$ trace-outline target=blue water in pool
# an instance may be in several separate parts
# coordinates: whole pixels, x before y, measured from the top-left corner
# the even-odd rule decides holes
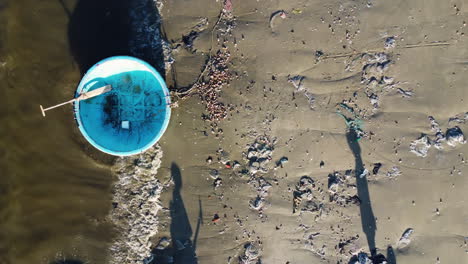
[[[79,117],[81,121],[81,130],[90,143],[101,150],[114,155],[126,155],[139,153],[151,146],[157,141],[166,128],[169,111],[166,89],[161,88],[161,83],[152,72],[142,70],[124,72],[102,78],[95,78],[84,84],[82,92],[90,91],[108,85],[112,85],[112,91],[106,93],[90,99],[79,101]],[[126,123],[128,124],[128,128],[124,128]]]

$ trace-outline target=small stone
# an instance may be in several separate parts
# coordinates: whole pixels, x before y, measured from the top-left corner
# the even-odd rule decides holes
[[[221,186],[222,184],[222,179],[221,178],[217,178],[217,180],[216,178],[213,184],[215,188],[217,188]]]
[[[256,161],[254,163],[253,161],[249,167],[249,171],[253,174],[255,174],[260,168],[260,163]]]
[[[177,240],[175,241],[176,249],[179,251],[185,249],[185,247],[183,243],[179,240]]]
[[[394,47],[396,46],[396,42],[395,37],[391,36],[393,37],[390,37],[386,38],[385,43],[385,49],[395,48]]]
[[[283,165],[289,161],[287,157],[283,157],[277,162],[277,166],[279,166],[283,167]]]
[[[411,241],[411,237],[414,232],[414,229],[412,228],[407,228],[402,235],[399,241],[398,240],[397,246],[398,250],[402,250],[406,248],[407,248]]]
[[[306,78],[303,76],[295,75],[297,76],[290,77],[288,78],[288,82],[292,84],[296,89],[297,93],[298,92],[304,91],[303,80]]]
[[[257,260],[260,256],[260,251],[258,247],[252,243],[251,244],[250,242],[245,245],[244,246],[245,250],[243,255],[241,257],[240,255],[239,263],[247,264],[251,264],[258,263]]]
[[[383,83],[389,85],[394,83],[394,79],[393,77],[383,76],[382,79]]]
[[[249,204],[250,208],[255,209],[253,210],[258,210],[262,209],[265,204],[265,202],[263,198],[259,196],[258,195],[255,199],[250,201]]]
[[[372,264],[372,262],[369,258],[367,254],[363,252],[360,252],[358,255],[358,263],[361,264]]]
[[[373,171],[372,171],[375,176],[379,171],[382,166],[382,163],[375,163],[374,166]]]
[[[337,174],[338,173],[333,173],[335,174],[329,174],[328,177],[328,191],[332,194],[334,194],[338,192],[341,181]]]
[[[311,177],[307,176],[302,176],[297,187],[298,190],[301,191],[305,191],[314,187],[314,181]]]
[[[212,220],[213,223],[219,222],[220,220],[220,218],[218,214],[214,214],[214,216]]]
[[[466,142],[464,135],[461,129],[457,126],[447,129],[446,136],[447,144],[451,146],[455,146],[458,144],[465,144]]]
[[[401,175],[401,171],[400,170],[397,166],[393,166],[387,173],[388,174],[386,174],[388,178],[394,179],[400,176]]]
[[[219,176],[219,171],[215,169],[211,170],[209,174],[212,179],[217,179]]]
[[[162,238],[161,238],[157,245],[156,249],[160,250],[164,250],[165,249],[171,244],[171,240],[169,238],[165,237],[164,237]]]
[[[241,165],[238,161],[234,161],[233,164],[233,168],[236,169],[240,168],[241,166]]]
[[[360,175],[358,176],[361,178],[362,178],[366,177],[369,173],[367,169],[364,169]]]

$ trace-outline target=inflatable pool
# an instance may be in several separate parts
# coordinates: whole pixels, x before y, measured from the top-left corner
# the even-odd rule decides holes
[[[126,56],[109,57],[99,62],[89,69],[79,84],[75,96],[109,85],[113,86],[112,90],[101,95],[85,100],[80,100],[74,104],[75,117],[80,131],[90,144],[102,151],[109,154],[119,156],[125,156],[137,154],[143,152],[152,146],[161,138],[169,123],[171,113],[169,92],[163,79],[157,71],[147,63],[139,59]]]

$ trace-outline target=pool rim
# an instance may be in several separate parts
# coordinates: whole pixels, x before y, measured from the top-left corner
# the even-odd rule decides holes
[[[88,133],[84,127],[81,119],[80,112],[79,101],[74,102],[73,106],[75,119],[78,127],[81,133],[90,144],[97,149],[105,153],[116,156],[129,156],[139,154],[144,152],[156,144],[160,139],[166,130],[170,121],[171,111],[170,105],[171,103],[168,89],[164,80],[157,70],[152,66],[148,63],[140,59],[130,56],[125,56],[115,56],[109,57],[98,62],[91,67],[83,76],[77,87],[75,91],[75,98],[79,95],[84,86],[86,77],[88,75],[103,63],[114,60],[121,59],[133,61],[141,64],[147,68],[156,78],[159,83],[161,88],[166,96],[165,95],[166,105],[166,114],[162,125],[159,131],[151,141],[142,147],[134,150],[128,151],[116,151],[108,149],[102,146],[95,141]]]

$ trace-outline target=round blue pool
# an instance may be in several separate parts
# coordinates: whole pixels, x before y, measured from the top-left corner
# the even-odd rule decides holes
[[[75,116],[79,129],[85,138],[96,148],[111,155],[124,156],[133,155],[143,152],[152,146],[160,139],[167,127],[170,119],[170,99],[169,92],[163,79],[157,71],[147,63],[137,58],[126,56],[117,56],[108,58],[97,63],[83,77],[76,91],[76,97],[83,93],[108,85],[113,86],[111,91],[89,99],[79,101],[74,104]]]

